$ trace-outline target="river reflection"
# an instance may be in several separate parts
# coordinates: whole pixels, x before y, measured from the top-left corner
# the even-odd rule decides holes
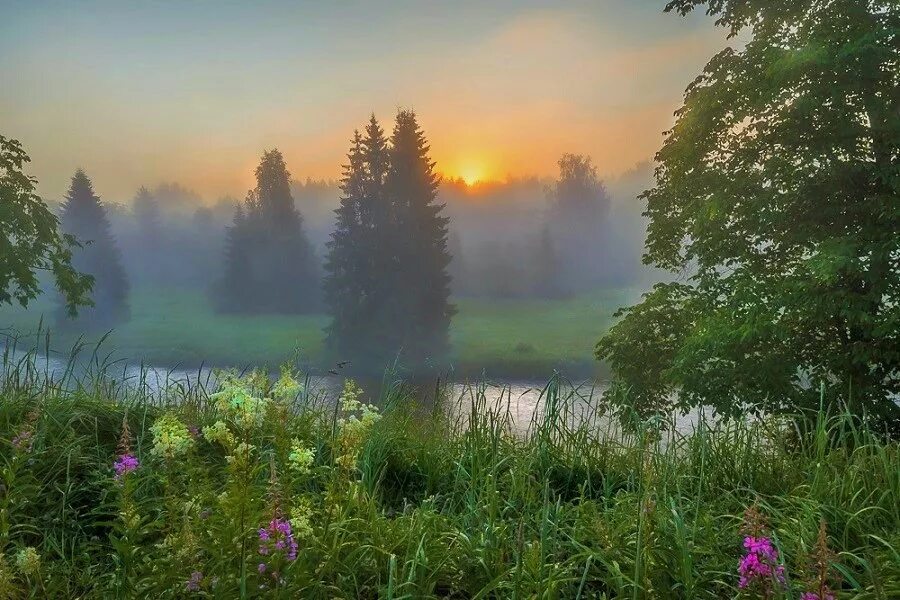
[[[439,379],[404,381],[396,377],[387,376],[380,379],[358,379],[369,402],[379,405],[398,394],[389,393],[402,385],[417,402],[417,410],[427,413],[437,408],[459,427],[465,426],[473,411],[501,422],[512,432],[523,436],[549,419],[571,428],[584,424],[600,434],[615,435],[618,421],[611,416],[603,399],[606,383],[591,380],[573,381],[557,378],[549,388],[547,382],[506,379],[456,381]],[[106,362],[99,358],[78,361],[7,349],[4,354],[3,371],[6,377],[49,379],[69,387],[88,382],[126,391],[137,390],[161,403],[172,400],[172,396],[214,391],[216,384],[216,370],[208,368],[192,369],[158,368],[119,361]],[[332,407],[339,399],[346,377],[331,374],[306,376],[302,403]],[[690,433],[699,418],[697,410],[673,418],[670,428],[682,433]]]

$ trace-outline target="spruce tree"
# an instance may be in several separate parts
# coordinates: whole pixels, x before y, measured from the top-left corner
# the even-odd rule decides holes
[[[166,277],[165,265],[157,258],[163,244],[163,235],[162,218],[159,204],[147,188],[142,186],[134,197],[132,204],[132,210],[137,231],[134,240],[137,251],[139,270],[153,282],[159,282]],[[131,273],[135,272],[133,265]]]
[[[364,208],[367,204],[365,197],[367,189],[367,172],[360,133],[356,129],[348,157],[348,162],[343,168],[340,206],[335,210],[336,218],[335,229],[326,245],[327,251],[324,267],[326,273],[323,284],[325,300],[333,318],[328,330],[329,341],[339,356],[348,358],[355,355],[354,336],[364,333],[365,319],[369,313],[368,277],[372,275],[366,254],[371,249],[364,246],[368,223],[364,223]]]
[[[357,368],[382,368],[393,356],[397,349],[390,335],[394,325],[389,313],[394,291],[387,275],[393,261],[393,228],[392,210],[384,189],[389,163],[387,139],[373,114],[365,129],[365,137],[355,132],[342,179],[342,202],[336,211],[336,227],[327,246],[325,295],[333,320],[328,330],[329,342],[338,359],[350,359]]]
[[[300,313],[313,311],[318,307],[320,286],[314,250],[303,232],[303,219],[294,204],[290,189],[290,176],[281,153],[277,150],[265,151],[256,170],[257,187],[248,194],[242,209],[238,209],[227,237],[224,274],[217,292],[218,308],[227,312],[272,313]]]
[[[113,325],[129,318],[129,308],[128,303],[129,283],[121,261],[121,256],[110,226],[106,211],[98,196],[94,192],[91,181],[80,168],[74,175],[61,212],[60,222],[63,232],[85,242],[73,252],[73,265],[80,271],[94,277],[94,283],[92,296],[93,306],[79,313],[78,322],[83,325],[104,327]],[[60,322],[64,322],[66,311],[61,309],[59,313]]]
[[[438,204],[436,199],[440,178],[434,171],[435,163],[428,157],[430,148],[412,110],[403,110],[398,113],[391,138],[390,163],[385,185],[393,212],[394,222],[392,265],[387,277],[393,287],[394,301],[390,304],[395,339],[406,363],[413,365],[434,360],[439,361],[449,350],[449,325],[456,308],[449,301],[451,279],[447,271],[451,259],[447,248],[449,218],[442,215],[444,204]]]

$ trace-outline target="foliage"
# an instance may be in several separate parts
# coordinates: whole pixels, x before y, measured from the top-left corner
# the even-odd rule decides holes
[[[102,373],[79,380],[70,369],[62,380],[45,380],[36,362],[5,364],[0,387],[0,476],[6,493],[0,498],[0,585],[8,597],[266,597],[393,598],[410,597],[723,598],[739,594],[741,557],[751,554],[784,574],[784,590],[793,596],[816,589],[805,564],[827,574],[829,592],[842,599],[889,598],[899,593],[900,457],[897,444],[870,433],[846,412],[819,412],[813,429],[793,429],[782,419],[721,424],[700,419],[693,431],[665,433],[656,421],[634,421],[634,431],[619,431],[602,416],[605,406],[552,380],[530,424],[514,424],[506,407],[488,405],[478,387],[422,412],[410,387],[386,386],[377,402],[385,411],[366,406],[365,393],[349,381],[339,403],[310,396],[287,371],[277,383],[260,373],[222,375],[223,387],[209,390],[189,382],[149,395],[144,386],[121,386]],[[158,431],[176,428],[180,440],[187,431],[192,440],[175,459],[154,452]],[[14,447],[9,441],[25,430],[32,432],[33,445]],[[262,412],[262,419],[243,417],[245,411]],[[124,455],[134,468],[118,469]],[[301,448],[303,469],[294,468]]]
[[[276,149],[264,152],[255,173],[257,184],[248,194],[243,204],[237,207],[232,225],[226,235],[223,277],[214,288],[213,301],[219,311],[229,313],[277,313],[285,314],[314,312],[319,304],[319,285],[318,268],[313,248],[303,230],[303,218],[295,206],[290,189],[290,176],[281,153]]]
[[[74,175],[61,210],[60,222],[63,231],[85,243],[73,253],[72,263],[79,270],[93,276],[93,302],[91,307],[82,311],[78,318],[79,325],[104,328],[128,320],[130,313],[128,299],[130,286],[121,259],[117,243],[111,231],[106,209],[94,191],[92,182],[80,168]],[[58,316],[59,324],[66,326],[65,313],[60,312]]]
[[[596,355],[612,366],[619,390],[631,390],[634,400],[652,411],[662,398],[675,393],[683,406],[711,405],[724,414],[739,416],[747,409],[775,411],[816,405],[821,384],[832,394],[851,394],[853,411],[865,412],[896,428],[900,422],[896,395],[900,390],[900,173],[900,47],[897,43],[900,9],[895,1],[767,2],[760,0],[675,0],[667,8],[684,13],[703,3],[733,35],[749,31],[747,45],[719,52],[686,91],[684,104],[657,157],[656,187],[645,193],[649,226],[644,262],[686,276],[686,283],[657,286],[639,305],[622,311],[623,320],[598,343]]]
[[[66,312],[75,316],[78,307],[90,305],[91,277],[80,273],[72,266],[72,251],[79,246],[74,237],[60,233],[58,220],[36,193],[36,180],[24,173],[23,166],[31,160],[18,141],[0,135],[0,304],[18,303],[24,307],[41,293],[39,274],[42,270],[51,272],[58,290],[65,299]]]
[[[405,366],[418,367],[428,363],[438,364],[449,352],[448,330],[455,308],[449,303],[450,287],[447,218],[442,215],[443,205],[436,204],[436,191],[440,180],[428,155],[429,147],[413,111],[399,111],[389,144],[374,116],[370,120],[364,137],[355,132],[342,182],[342,199],[336,214],[336,227],[328,246],[325,287],[326,299],[333,318],[328,337],[340,359],[351,359],[363,366],[380,370],[398,358]]]

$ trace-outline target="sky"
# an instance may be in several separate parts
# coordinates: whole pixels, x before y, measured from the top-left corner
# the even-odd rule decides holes
[[[724,32],[703,14],[680,17],[663,13],[664,0],[520,1],[363,1],[149,2],[129,1],[35,2],[0,0],[0,134],[20,140],[32,158],[28,172],[39,179],[39,192],[47,198],[61,198],[76,167],[85,169],[103,199],[127,202],[139,186],[174,180],[198,191],[208,202],[227,194],[242,196],[253,184],[253,170],[264,150],[278,147],[295,179],[339,178],[354,128],[362,128],[373,111],[388,131],[398,108],[414,108],[427,135],[439,173],[472,181],[525,176],[553,177],[559,156],[566,151],[590,155],[601,173],[611,177],[653,157],[687,87],[710,57],[728,44]]]

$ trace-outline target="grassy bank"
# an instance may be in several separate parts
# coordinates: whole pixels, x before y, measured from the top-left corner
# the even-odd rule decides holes
[[[0,452],[4,492],[0,499],[0,596],[8,597],[409,598],[731,598],[739,594],[737,565],[748,552],[742,545],[747,525],[773,545],[775,577],[754,579],[743,592],[749,597],[794,597],[824,583],[840,598],[896,598],[900,592],[900,459],[897,444],[871,435],[843,413],[821,414],[809,426],[794,429],[785,420],[724,425],[701,423],[692,435],[660,435],[660,422],[641,423],[629,435],[569,424],[576,399],[561,396],[552,381],[527,435],[513,435],[506,411],[487,406],[476,392],[423,412],[402,386],[387,389],[380,412],[369,407],[350,384],[337,408],[309,398],[294,381],[228,380],[217,395],[201,388],[171,388],[151,397],[97,380],[45,385],[22,368],[8,369],[0,390]]]
[[[320,367],[324,366],[323,331],[329,322],[326,315],[286,316],[239,316],[217,315],[211,309],[205,295],[198,290],[138,288],[132,296],[132,319],[116,328],[105,344],[106,350],[114,350],[117,356],[161,366],[195,367],[201,363],[223,366],[277,365],[296,355]],[[615,289],[595,292],[564,300],[456,300],[459,312],[452,323],[453,367],[462,372],[527,377],[550,372],[557,368],[572,374],[590,374],[598,367],[592,357],[593,344],[609,326],[614,310],[636,297],[636,290]],[[24,333],[36,331],[42,319],[53,328],[53,306],[45,295],[27,310],[10,307],[0,308],[0,330],[12,330]],[[52,333],[53,345],[67,351],[79,337],[77,333],[60,330]],[[89,334],[83,339],[89,344],[99,338],[98,334]]]

